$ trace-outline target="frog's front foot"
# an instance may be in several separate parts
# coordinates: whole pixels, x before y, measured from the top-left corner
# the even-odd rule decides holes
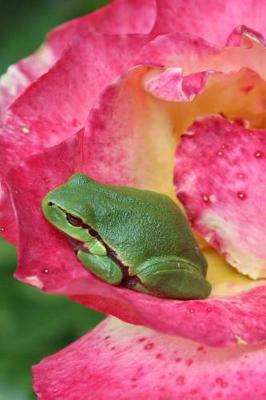
[[[203,299],[209,296],[212,287],[202,274],[200,267],[188,260],[174,256],[164,256],[162,257],[155,257],[147,261],[146,261],[137,268],[136,274],[140,282],[134,288],[135,290],[161,297],[180,299]]]

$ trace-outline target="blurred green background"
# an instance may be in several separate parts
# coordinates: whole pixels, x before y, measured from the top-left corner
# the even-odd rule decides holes
[[[36,398],[31,389],[31,365],[37,363],[44,357],[59,350],[79,337],[97,324],[104,316],[91,310],[86,309],[63,298],[43,294],[14,280],[12,276],[16,266],[16,255],[15,248],[7,244],[0,237],[0,400],[31,400]],[[70,19],[87,13],[105,4],[108,0],[0,0],[0,73],[4,72],[9,65],[33,52],[42,42],[47,32],[56,25]]]

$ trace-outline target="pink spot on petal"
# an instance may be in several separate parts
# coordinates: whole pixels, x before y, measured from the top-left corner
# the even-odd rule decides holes
[[[204,346],[199,346],[197,349],[198,352],[200,352],[204,350]]]
[[[184,386],[185,381],[185,377],[182,375],[181,375],[176,378],[176,382],[177,384],[182,386],[183,384]]]
[[[243,92],[248,93],[254,88],[254,85],[252,84],[247,84],[249,85],[244,85],[241,89]]]
[[[224,387],[224,388],[228,386],[228,383],[223,379],[219,377],[216,379],[216,383],[222,387]]]
[[[140,343],[144,342],[144,341],[148,339],[145,337],[141,337],[143,338],[139,338],[137,341]]]
[[[154,343],[150,342],[151,343],[147,343],[144,347],[145,350],[150,350],[154,347]]]
[[[191,366],[193,364],[193,360],[192,359],[188,359],[188,361],[187,359],[185,363],[186,365],[187,366]]]

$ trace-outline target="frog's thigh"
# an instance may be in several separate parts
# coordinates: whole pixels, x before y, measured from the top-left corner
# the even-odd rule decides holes
[[[110,284],[115,285],[119,284],[122,280],[123,276],[121,269],[112,259],[107,256],[99,256],[90,254],[80,250],[77,254],[78,258],[84,266],[90,270],[96,276]]]
[[[182,299],[195,299],[206,298],[210,293],[211,287],[197,267],[190,262],[176,256],[162,257],[151,258],[138,267],[136,273],[143,285],[147,288],[155,295],[163,297]],[[140,287],[135,289],[142,291]]]

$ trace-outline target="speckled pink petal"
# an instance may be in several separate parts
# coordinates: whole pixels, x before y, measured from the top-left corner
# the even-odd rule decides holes
[[[265,177],[266,161],[266,130],[248,130],[240,123],[229,121],[221,117],[211,117],[195,122],[182,138],[181,143],[176,152],[175,175],[175,183],[177,196],[185,206],[194,229],[198,232],[234,266],[243,273],[253,278],[266,277],[266,253],[264,239],[266,232],[266,216],[264,204],[266,200],[266,181]]]
[[[244,6],[242,0],[219,0],[215,1],[209,0],[199,0],[196,5],[193,0],[182,0],[178,1],[166,0],[157,0],[157,20],[154,29],[155,32],[174,32],[176,31],[194,34],[203,38],[209,42],[221,45],[225,44],[227,37],[234,28],[239,25],[246,25],[255,30],[265,35],[266,31],[263,15],[265,15],[266,9],[266,5],[264,1],[251,0],[247,0]]]
[[[44,219],[40,208],[41,200],[47,192],[64,181],[68,176],[81,169],[99,181],[137,186],[172,194],[173,190],[171,179],[174,165],[168,161],[173,159],[176,140],[173,136],[171,116],[165,102],[159,102],[142,88],[144,78],[151,68],[147,66],[134,68],[117,82],[105,88],[91,112],[85,127],[85,136],[83,144],[83,165],[73,160],[77,150],[76,144],[66,152],[60,146],[26,160],[22,168],[16,168],[10,172],[8,179],[13,194],[20,225],[19,267],[16,277],[22,281],[38,287],[45,291],[63,294],[84,305],[116,316],[128,322],[145,325],[161,331],[194,339],[200,342],[217,346],[228,346],[244,340],[248,343],[259,343],[266,340],[266,320],[264,311],[266,304],[266,290],[265,286],[227,298],[209,298],[204,301],[190,301],[186,302],[161,299],[106,284],[93,276],[78,262],[68,241]],[[157,57],[157,46],[154,52],[149,48],[151,56]],[[173,45],[174,34],[166,40]],[[152,57],[146,57],[147,62],[152,64]]]
[[[100,92],[111,82],[132,65],[132,60],[136,53],[143,45],[147,39],[142,36],[115,36],[86,32],[77,38],[52,69],[28,88],[10,107],[9,114],[2,129],[8,144],[12,142],[18,145],[20,141],[29,145],[26,150],[27,154],[36,152],[35,146],[39,146],[36,150],[56,144],[83,126],[91,108]],[[97,72],[97,79],[94,78]],[[119,52],[119,58],[116,57]]]
[[[100,35],[102,34],[84,32],[78,36],[72,45],[50,71],[35,82],[10,106],[8,114],[1,129],[0,141],[1,157],[0,164],[2,177],[12,165],[19,165],[24,158],[41,150],[58,143],[72,134],[82,127],[94,102],[103,88],[131,65],[136,52],[141,48],[148,38],[137,35],[125,36]],[[7,239],[14,241],[14,228],[10,234],[5,220],[6,214],[0,211],[0,227],[4,228],[2,235]],[[0,210],[6,208],[5,204],[1,204],[4,198],[4,193],[0,199]],[[97,71],[97,79],[95,79],[95,71]],[[117,52],[121,55],[117,59]]]
[[[13,207],[12,197],[10,194],[8,186],[3,179],[0,182],[0,236],[4,238],[12,244],[16,244],[18,239],[17,224],[16,216],[15,211]]]
[[[84,32],[94,31],[109,34],[149,33],[153,27],[156,16],[156,0],[117,0],[98,10],[83,17],[72,20],[52,30],[48,35],[47,42],[43,44],[41,48],[32,55],[9,67],[8,71],[0,78],[0,121],[3,116],[7,107],[11,104],[14,99],[18,96],[36,79],[48,71],[60,57],[65,49],[80,33]]]
[[[179,102],[183,102],[192,101],[195,96],[200,94],[204,88],[208,78],[209,72],[201,72],[184,76],[181,68],[176,68],[172,67],[164,70],[149,78],[150,77],[146,77],[144,86],[147,91],[157,98],[162,99],[168,101]]]
[[[39,400],[79,400],[83,399],[112,400],[120,399],[135,400],[230,400],[264,400],[266,396],[266,346],[238,346],[228,349],[216,349],[200,345],[195,342],[172,336],[164,335],[152,330],[126,324],[112,318],[109,318],[94,330],[63,350],[45,359],[33,368],[34,388]]]
[[[41,201],[48,191],[62,183],[76,171],[82,171],[82,135],[37,155],[30,157],[20,166],[11,170],[8,177],[19,222],[19,247],[18,252],[19,264],[16,276],[19,280],[51,293],[63,294],[84,305],[115,316],[128,322],[145,325],[166,333],[178,335],[197,340],[202,343],[218,346],[228,346],[238,342],[259,343],[266,340],[266,319],[265,315],[266,299],[266,286],[260,287],[230,298],[209,298],[203,301],[179,301],[162,299],[138,293],[128,289],[109,285],[91,275],[77,260],[71,245],[65,237],[45,220],[41,211]],[[110,147],[100,153],[97,140],[89,142],[91,151],[96,153],[93,164],[86,163],[85,167],[89,169],[94,166],[93,175],[97,174],[102,179],[119,182],[123,179],[123,183],[130,182],[131,176],[125,168],[126,158],[136,155],[135,148],[138,142],[122,142],[126,137],[117,135],[114,147]],[[120,152],[124,143],[129,153]],[[116,166],[108,169],[108,165],[114,161]],[[130,160],[127,160],[128,165],[132,165]],[[138,183],[138,176],[133,176]],[[98,129],[102,123],[100,119]],[[106,145],[105,138],[101,137]],[[112,142],[106,142],[111,146]]]
[[[46,72],[56,61],[56,56],[51,45],[45,43],[36,53],[28,57],[9,67],[7,71],[0,79],[0,121],[2,120],[8,107],[21,93],[25,88],[29,86],[32,81]]]

